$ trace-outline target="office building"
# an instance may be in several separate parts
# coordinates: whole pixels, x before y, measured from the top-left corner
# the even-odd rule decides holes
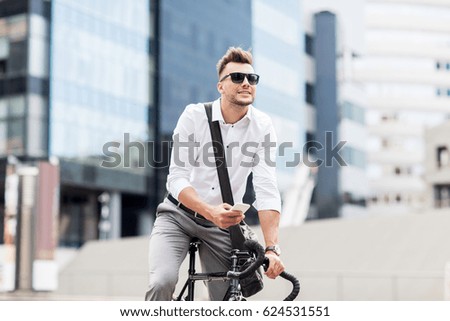
[[[152,139],[153,108],[150,88],[152,64],[149,46],[151,37],[149,1],[143,0],[128,2],[120,1],[26,0],[0,1],[0,56],[2,69],[0,107],[1,112],[0,135],[0,153],[3,157],[2,172],[6,166],[7,156],[14,155],[20,163],[32,165],[39,160],[59,159],[60,173],[60,208],[58,230],[60,245],[80,246],[87,240],[100,238],[102,219],[108,221],[103,232],[107,238],[139,234],[140,228],[150,215],[151,205],[148,201],[153,193],[151,181],[153,174],[151,168],[145,164],[145,152],[143,146]],[[100,216],[101,203],[98,198],[102,193],[107,215]],[[5,187],[3,174],[1,187]]]
[[[365,56],[355,65],[354,74],[356,78],[365,84],[368,106],[367,121],[369,128],[369,141],[368,174],[370,182],[371,194],[369,201],[370,214],[405,214],[423,211],[427,202],[424,163],[434,156],[426,153],[424,134],[426,128],[434,126],[445,120],[450,112],[450,1],[402,0],[381,1],[367,0],[366,4],[365,21],[366,26],[365,39],[366,49]]]
[[[57,160],[60,176],[58,231],[58,245],[77,247],[92,239],[148,234],[151,228],[156,206],[165,193],[165,181],[169,152],[168,142],[179,116],[186,105],[193,102],[210,101],[218,97],[215,64],[229,46],[251,47],[251,1],[192,2],[168,0],[105,1],[45,0],[0,1],[0,119],[1,193],[3,199],[8,159],[32,166],[38,161]],[[4,222],[4,215],[0,214],[0,221]],[[234,24],[236,18],[242,23]]]
[[[303,44],[302,39],[303,29],[301,13],[301,2],[296,0],[284,1],[282,7],[276,2],[266,0],[254,0],[252,8],[254,65],[261,78],[257,91],[255,106],[270,115],[274,125],[277,136],[278,146],[277,170],[279,187],[283,203],[281,221],[281,225],[291,225],[299,223],[305,219],[308,210],[313,186],[307,174],[309,170],[303,163],[303,149],[305,141],[305,122],[306,110],[303,103],[304,95],[302,88],[304,81],[304,66],[302,62]]]
[[[362,25],[361,14],[363,10],[363,2],[345,1],[338,4],[328,1],[303,1],[303,12],[305,28],[304,45],[305,76],[304,89],[307,120],[306,125],[306,148],[318,161],[317,183],[314,191],[312,204],[308,219],[338,217],[359,217],[366,214],[366,200],[368,193],[365,163],[366,151],[365,108],[365,94],[352,72],[352,68],[361,55],[363,49],[361,28],[356,27]]]
[[[251,0],[210,1],[206,0],[189,1],[169,0],[159,1],[158,31],[159,47],[157,62],[158,73],[157,82],[157,100],[156,104],[159,122],[157,131],[163,148],[158,149],[156,158],[160,161],[157,178],[158,199],[162,200],[166,191],[165,184],[168,171],[169,155],[168,142],[172,141],[172,134],[179,117],[187,105],[193,103],[213,101],[220,97],[216,87],[218,80],[216,69],[217,62],[230,46],[239,46],[245,49],[252,48],[252,37]]]

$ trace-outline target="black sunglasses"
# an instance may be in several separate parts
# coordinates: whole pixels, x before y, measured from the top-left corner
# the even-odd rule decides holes
[[[252,73],[245,73],[235,72],[226,75],[222,78],[221,78],[219,82],[221,82],[222,81],[228,77],[230,77],[232,82],[236,84],[240,84],[245,80],[243,79],[247,78],[249,84],[252,85],[257,85],[259,81],[259,75]]]

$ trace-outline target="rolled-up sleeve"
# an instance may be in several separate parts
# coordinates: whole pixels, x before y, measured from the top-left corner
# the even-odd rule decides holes
[[[276,156],[277,146],[276,148],[277,137],[273,126],[271,122],[267,129],[265,138],[266,137],[270,138],[266,142],[270,141],[270,145],[266,144],[267,145],[261,144],[261,145],[256,154],[254,165],[252,170],[253,172],[253,182],[256,199],[256,208],[259,210],[273,210],[281,212],[281,199],[277,184],[276,171]]]
[[[190,177],[198,149],[195,146],[195,133],[194,120],[190,109],[191,105],[186,107],[179,119],[173,134],[173,144],[169,172],[167,179],[167,189],[174,197],[178,199],[180,192],[185,188],[191,186]]]

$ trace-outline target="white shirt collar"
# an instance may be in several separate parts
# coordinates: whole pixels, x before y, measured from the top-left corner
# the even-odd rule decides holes
[[[220,121],[221,123],[225,123],[223,116],[221,111],[220,98],[213,102],[212,109],[212,121]],[[252,118],[253,110],[254,106],[250,105],[246,114],[243,118],[243,119],[247,118],[250,121]]]

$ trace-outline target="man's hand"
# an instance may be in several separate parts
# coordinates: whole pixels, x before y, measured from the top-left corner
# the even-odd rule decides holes
[[[241,222],[245,217],[241,211],[229,211],[233,207],[226,203],[217,206],[213,206],[204,202],[198,195],[196,191],[191,187],[186,187],[179,193],[178,200],[183,204],[195,212],[197,212],[216,225],[221,228],[225,229],[229,227],[237,224]]]
[[[229,227],[240,223],[246,216],[240,211],[231,211],[232,206],[226,203],[224,203],[215,207],[214,207],[210,213],[212,222],[219,227],[225,229]]]
[[[271,253],[270,251],[266,253],[266,256],[269,260],[269,266],[266,272],[265,273],[269,278],[274,279],[280,274],[284,271],[285,268],[279,256],[278,257],[275,253]]]

